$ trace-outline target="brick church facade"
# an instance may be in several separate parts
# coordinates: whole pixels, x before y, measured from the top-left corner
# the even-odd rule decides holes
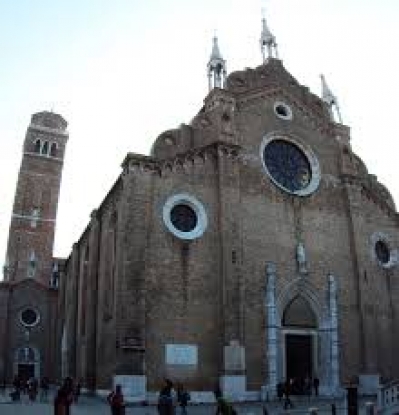
[[[208,67],[210,90],[201,109],[190,123],[162,133],[154,142],[150,156],[129,153],[123,162],[122,173],[99,206],[65,262],[58,263],[50,257],[55,213],[66,135],[64,119],[48,112],[44,116],[57,121],[54,127],[41,126],[55,141],[59,157],[33,155],[32,164],[24,151],[28,172],[38,168],[54,192],[35,204],[36,190],[31,194],[21,167],[10,233],[8,264],[9,278],[0,286],[1,306],[8,322],[1,330],[12,334],[6,344],[0,344],[7,375],[16,373],[10,362],[25,345],[36,345],[43,366],[54,364],[58,377],[69,375],[81,379],[87,388],[101,393],[115,382],[121,383],[128,398],[140,400],[159,388],[163,376],[183,382],[200,399],[208,399],[217,382],[232,397],[256,398],[262,394],[274,395],[276,384],[288,378],[319,377],[322,394],[338,394],[345,383],[358,381],[364,392],[376,389],[380,380],[399,378],[399,363],[394,353],[398,346],[399,277],[398,264],[399,222],[392,196],[351,149],[349,128],[333,119],[339,107],[323,79],[323,98],[314,95],[289,74],[275,54],[276,44],[265,23],[261,39],[265,58],[261,66],[227,74],[216,40]],[[25,338],[21,316],[25,306],[35,308],[40,303],[40,319]],[[35,140],[31,123],[25,146],[36,145]],[[43,238],[29,239],[41,226],[46,227]],[[36,227],[32,227],[33,217],[39,216]],[[31,259],[37,259],[32,271]]]

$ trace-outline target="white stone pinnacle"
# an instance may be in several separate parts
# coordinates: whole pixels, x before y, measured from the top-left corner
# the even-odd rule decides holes
[[[329,107],[331,120],[334,121],[334,117],[333,108],[335,108],[335,111],[337,115],[338,121],[340,123],[342,123],[342,120],[338,103],[337,99],[328,86],[324,76],[323,74],[320,75],[322,87],[322,100],[327,103]]]
[[[262,19],[262,30],[260,40],[260,44],[263,60],[264,63],[267,58],[273,57],[278,58],[277,44],[275,37],[268,28],[265,16]],[[266,54],[266,49],[267,51],[267,57]]]
[[[218,40],[215,35],[213,38],[213,45],[211,54],[210,59],[207,66],[207,70],[209,87],[209,91],[214,88],[223,88],[224,86],[227,74],[226,61],[223,59],[218,46]]]

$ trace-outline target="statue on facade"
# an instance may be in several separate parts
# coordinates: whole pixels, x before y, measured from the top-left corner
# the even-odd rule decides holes
[[[307,273],[306,256],[305,248],[303,243],[301,242],[300,241],[297,245],[296,252],[296,258],[299,272],[302,273]]]

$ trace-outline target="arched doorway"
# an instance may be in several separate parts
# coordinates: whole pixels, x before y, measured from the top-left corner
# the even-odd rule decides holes
[[[317,375],[317,357],[318,341],[317,331],[318,325],[316,315],[305,298],[300,295],[296,295],[286,306],[282,317],[283,351],[283,372],[286,380],[292,380],[293,386],[292,394],[304,394],[307,392],[306,388],[310,385],[309,380]]]
[[[14,376],[18,376],[23,379],[28,379],[32,377],[39,379],[40,377],[40,355],[37,349],[31,347],[25,346],[27,347],[22,347],[16,350],[15,354],[14,363]]]

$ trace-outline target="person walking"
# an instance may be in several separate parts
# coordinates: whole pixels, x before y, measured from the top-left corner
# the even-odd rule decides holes
[[[177,401],[179,405],[181,408],[181,415],[187,415],[187,406],[190,399],[190,395],[188,391],[184,388],[183,384],[179,383],[177,387]]]
[[[286,380],[285,384],[284,385],[284,408],[285,410],[289,408],[287,407],[293,408],[294,406],[290,398],[291,392],[291,390],[292,380]]]
[[[73,382],[71,377],[66,377],[62,385],[58,390],[56,396],[54,400],[54,415],[70,415],[70,407],[73,401]]]
[[[121,385],[117,384],[115,388],[115,391],[113,391],[108,395],[107,400],[110,406],[111,410],[111,415],[124,415],[125,413],[125,405],[124,398]]]
[[[314,377],[313,382],[313,384],[315,396],[318,396],[319,394],[319,386],[320,382],[318,378],[316,377]]]
[[[237,415],[236,411],[232,405],[228,400],[224,398],[222,392],[218,386],[218,389],[214,391],[216,402],[217,403],[216,414],[214,415]]]
[[[172,392],[173,387],[173,383],[168,379],[164,379],[164,383],[159,393],[158,402],[157,407],[159,415],[174,415],[174,406]]]
[[[33,377],[29,379],[28,384],[28,395],[30,402],[35,402],[36,400],[37,395],[38,391],[38,382],[36,378]]]
[[[81,394],[81,390],[82,384],[81,380],[78,380],[76,384],[75,383],[74,394],[74,399],[75,403],[77,403]]]
[[[21,399],[21,382],[19,377],[17,376],[15,376],[12,384],[13,386],[13,390],[10,394],[12,401],[20,401]]]
[[[276,388],[277,392],[277,396],[280,403],[281,402],[283,398],[284,394],[284,383],[282,382],[278,382]]]
[[[42,402],[46,402],[48,399],[48,394],[50,383],[48,378],[47,377],[43,377],[41,380],[40,385],[40,399]]]

